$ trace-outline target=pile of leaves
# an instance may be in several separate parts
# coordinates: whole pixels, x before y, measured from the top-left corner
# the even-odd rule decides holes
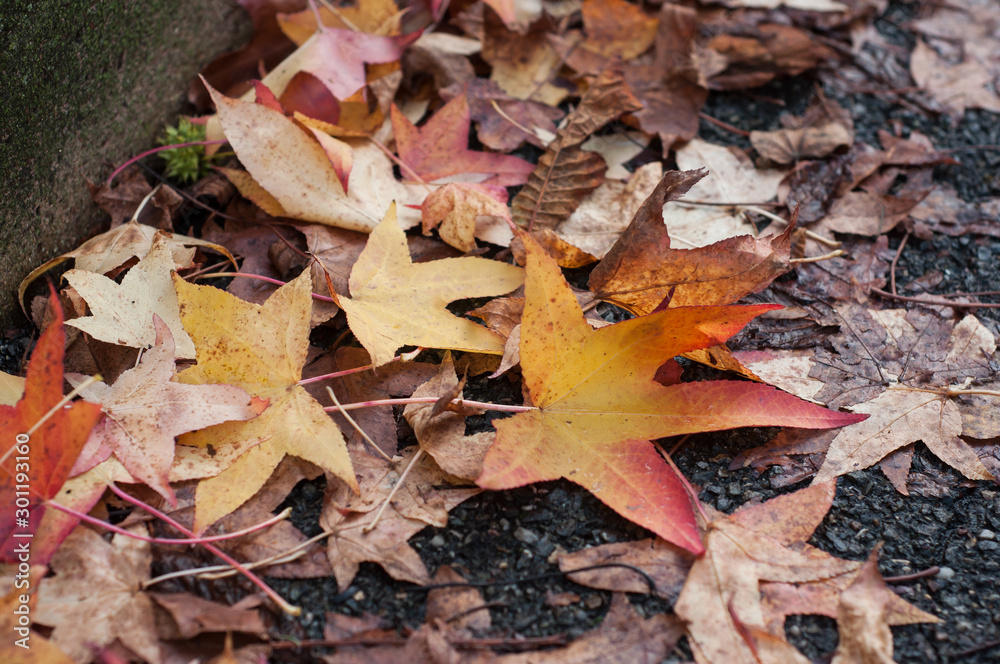
[[[249,46],[210,64],[189,95],[202,114],[184,121],[184,134],[207,139],[166,173],[209,174],[184,189],[165,181],[154,187],[136,164],[119,170],[92,195],[112,217],[111,229],[28,274],[18,295],[42,332],[23,377],[2,375],[3,504],[18,506],[0,517],[6,623],[48,661],[258,661],[286,645],[270,630],[276,613],[300,611],[259,578],[333,578],[344,592],[364,562],[375,562],[397,581],[428,586],[426,624],[405,635],[370,617],[327,616],[328,662],[660,661],[684,639],[698,663],[808,662],[784,637],[785,617],[807,612],[837,619],[837,664],[892,661],[891,626],[938,620],[894,595],[878,573],[876,549],[867,563],[840,559],[808,544],[832,504],[838,476],[877,465],[904,495],[916,441],[971,481],[996,482],[1000,474],[996,324],[976,316],[985,294],[899,294],[894,267],[907,238],[944,234],[1000,237],[996,200],[967,204],[933,178],[935,166],[956,161],[917,131],[881,130],[876,147],[857,140],[850,113],[819,90],[802,116],[786,116],[783,129],[747,133],[752,152],[699,139],[701,119],[735,130],[701,111],[712,91],[744,90],[812,70],[833,90],[873,85],[924,110],[959,117],[967,107],[998,111],[996,37],[983,26],[992,4],[970,0],[933,8],[911,26],[920,36],[906,70],[872,63],[888,44],[870,25],[883,0],[729,0],[645,5],[613,0],[552,3],[362,0],[352,7],[279,0],[242,0],[257,30]],[[620,593],[600,627],[569,644],[492,637],[488,605],[457,571],[442,566],[433,575],[407,540],[472,496],[561,478],[579,485],[652,536],[557,555],[561,570],[583,586],[662,597],[674,612],[642,620]],[[704,505],[668,454],[691,434],[750,426],[783,427],[773,440],[733,463],[783,469],[777,484],[810,486],[724,514]],[[326,476],[319,535],[309,539],[276,510],[299,480]],[[198,594],[157,592],[156,584],[187,575],[212,580],[236,572],[253,581],[254,592],[230,606]],[[520,390],[520,403],[465,400],[466,379],[482,377]],[[172,566],[170,550],[179,546],[201,546],[226,565],[194,570]],[[72,259],[57,288],[29,297],[40,275]],[[0,649],[8,661],[27,661],[26,650],[9,640]],[[474,432],[466,420],[486,413],[492,426]],[[902,229],[903,242],[890,252],[886,234]]]

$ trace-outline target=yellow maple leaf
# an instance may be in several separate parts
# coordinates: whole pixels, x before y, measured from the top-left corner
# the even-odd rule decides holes
[[[311,278],[308,271],[275,292],[262,306],[249,303],[216,288],[190,284],[174,276],[182,322],[195,343],[198,364],[178,374],[178,381],[190,384],[222,383],[238,386],[255,396],[271,400],[267,409],[253,421],[224,423],[181,437],[180,443],[201,446],[233,443],[252,438],[266,439],[217,476],[202,481],[197,488],[194,528],[199,534],[218,519],[233,511],[260,489],[286,453],[310,461],[339,477],[357,492],[358,487],[342,435],[332,419],[298,383],[307,352],[311,306]]]
[[[503,354],[504,339],[494,332],[469,320],[457,317],[446,310],[446,305],[456,299],[497,296],[512,291],[523,283],[523,268],[477,257],[451,258],[417,264],[412,263],[404,233],[397,223],[395,205],[391,205],[381,223],[371,232],[368,243],[353,267],[349,281],[351,297],[340,297],[337,302],[345,312],[352,331],[371,356],[375,365],[380,365],[392,359],[396,350],[405,345],[410,345],[496,354]]]

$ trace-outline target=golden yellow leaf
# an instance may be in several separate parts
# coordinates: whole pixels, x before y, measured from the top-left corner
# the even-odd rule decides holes
[[[457,317],[447,311],[446,304],[458,299],[501,295],[514,290],[523,283],[523,270],[519,267],[476,257],[449,258],[415,265],[410,258],[405,235],[396,220],[395,206],[391,206],[381,223],[372,231],[368,243],[353,267],[349,282],[351,297],[339,297],[339,304],[346,314],[351,329],[377,365],[387,363],[401,346],[410,345],[496,354],[503,354],[504,341],[501,336],[469,320]]]
[[[305,459],[336,475],[357,491],[357,484],[343,437],[331,418],[298,382],[306,359],[311,307],[311,278],[308,271],[275,292],[262,306],[249,303],[213,287],[192,285],[175,276],[182,321],[195,342],[198,364],[177,375],[180,382],[191,384],[221,383],[238,386],[255,396],[271,400],[268,408],[253,421],[224,423],[182,437],[180,443],[199,446],[229,444],[252,438],[268,438],[217,476],[202,481],[197,488],[194,530],[199,533],[223,516],[232,512],[261,488],[286,453]]]

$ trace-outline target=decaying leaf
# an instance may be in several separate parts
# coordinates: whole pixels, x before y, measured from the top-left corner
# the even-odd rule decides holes
[[[352,269],[350,280],[350,298],[343,294],[338,300],[355,335],[370,354],[375,365],[382,365],[392,359],[397,349],[408,344],[419,346],[501,354],[504,343],[499,336],[469,320],[457,318],[445,309],[446,305],[456,299],[499,295],[516,289],[523,282],[523,271],[518,267],[475,257],[465,257],[414,264],[410,259],[404,234],[396,222],[395,208],[390,208],[381,224],[372,231],[368,243]]]
[[[434,458],[440,468],[447,473],[466,480],[475,480],[482,472],[483,459],[487,450],[495,440],[495,432],[485,432],[465,436],[465,415],[447,410],[436,414],[436,404],[408,404],[403,413],[413,429],[422,449]],[[413,397],[435,396],[440,397],[446,396],[461,400],[462,394],[451,356],[447,354],[438,374],[412,393]]]
[[[155,626],[152,600],[142,591],[141,585],[149,576],[152,559],[150,544],[118,533],[108,542],[87,527],[78,527],[66,540],[52,559],[51,566],[56,575],[43,579],[38,592],[38,603],[33,618],[42,624],[54,627],[52,642],[65,651],[77,662],[86,664],[96,657],[91,645],[105,646],[117,639],[150,664],[161,664],[163,657]],[[142,535],[148,534],[144,525],[133,526],[133,532]],[[100,579],[100,588],[94,588],[95,579]]]
[[[604,259],[592,272],[588,284],[596,298],[615,303],[637,314],[651,313],[670,295],[669,307],[681,306],[731,304],[751,293],[761,290],[789,268],[791,226],[780,235],[759,239],[748,236],[729,238],[698,249],[674,249],[663,216],[664,204],[683,196],[705,176],[703,171],[672,172],[665,175]]]
[[[362,454],[354,455],[355,467],[361,488],[359,497],[352,495],[344,485],[338,484],[325,501],[319,524],[325,529],[333,531],[328,540],[328,558],[341,591],[345,590],[353,580],[362,561],[378,562],[393,578],[420,584],[430,583],[430,576],[419,555],[406,541],[428,525],[443,527],[447,522],[447,514],[450,509],[480,492],[477,488],[440,488],[447,476],[429,456],[423,455],[410,471],[387,509],[380,514],[380,508],[417,452],[412,449],[390,466],[381,459]],[[370,531],[366,528],[375,522],[376,514],[379,520]]]
[[[582,150],[579,146],[595,131],[622,114],[642,108],[639,102],[633,97],[624,81],[620,61],[607,66],[582,99],[579,107],[571,114],[555,139],[540,158],[527,183],[512,202],[512,215],[517,224],[530,230],[537,228],[552,228],[570,216],[585,196],[598,187],[604,179],[605,161],[596,153]]]

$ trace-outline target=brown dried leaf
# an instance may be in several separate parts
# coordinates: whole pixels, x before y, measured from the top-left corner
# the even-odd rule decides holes
[[[599,186],[604,178],[605,162],[598,154],[581,150],[579,146],[590,135],[621,114],[637,110],[642,106],[632,95],[624,81],[621,63],[616,61],[607,66],[584,96],[579,106],[569,117],[564,127],[539,160],[527,183],[512,202],[512,214],[516,223],[531,230],[537,228],[552,228],[572,214],[584,197]]]
[[[161,648],[156,634],[152,601],[142,590],[142,582],[148,579],[152,557],[150,543],[118,534],[109,542],[87,527],[78,527],[68,537],[52,558],[51,568],[56,574],[42,580],[38,592],[38,604],[33,617],[37,622],[54,627],[52,641],[79,663],[86,664],[95,658],[94,646],[106,646],[118,639],[128,648],[151,664],[158,664],[163,661]],[[134,526],[131,531],[148,537],[145,526]],[[100,579],[100,592],[95,592],[95,579]]]
[[[805,543],[832,505],[835,487],[832,482],[777,497],[764,503],[744,507],[730,516],[719,516],[710,523],[706,537],[706,553],[695,561],[674,610],[687,624],[690,644],[697,660],[703,664],[783,664],[793,660],[771,657],[761,660],[764,650],[756,652],[746,638],[747,628],[765,629],[759,585],[763,580],[799,583],[822,580],[856,569],[858,563],[838,559]]]
[[[469,436],[465,436],[465,415],[449,411],[434,414],[436,404],[408,404],[404,410],[404,416],[413,429],[421,448],[433,457],[439,467],[447,473],[466,480],[473,480],[481,474],[484,456],[495,439],[495,432],[484,432]],[[457,390],[457,396],[452,396],[460,385],[450,354],[446,353],[438,374],[412,392],[412,397],[443,396],[462,399],[461,389]]]
[[[161,635],[166,639],[189,639],[204,632],[228,632],[232,631],[263,636],[268,632],[257,610],[233,607],[208,600],[186,592],[180,593],[149,593],[150,597],[171,615],[176,629]]]
[[[354,495],[345,484],[338,482],[328,492],[320,519],[320,526],[333,531],[329,537],[327,555],[341,591],[347,590],[362,561],[378,562],[392,578],[419,584],[429,583],[430,577],[418,553],[406,543],[409,538],[427,526],[444,527],[447,523],[447,511],[482,491],[477,488],[439,488],[447,481],[447,476],[428,455],[422,455],[409,473],[373,529],[366,533],[365,528],[373,522],[381,507],[418,451],[412,449],[390,467],[384,460],[357,453],[352,458],[361,489],[360,497]]]
[[[621,592],[653,594],[669,601],[675,600],[683,585],[694,559],[690,553],[663,540],[650,538],[637,541],[619,542],[586,548],[579,551],[558,556],[559,568],[575,583],[588,587]],[[634,571],[621,567],[610,567],[582,572],[572,573],[572,570],[605,563],[625,564],[634,566],[647,573],[655,584],[655,589],[651,590],[645,578]]]
[[[703,171],[673,171],[666,174],[604,259],[592,272],[588,284],[596,298],[615,303],[639,315],[653,312],[671,292],[670,306],[711,305],[730,304],[751,293],[761,290],[789,268],[791,225],[779,236],[760,239],[744,236],[726,239],[698,249],[673,249],[663,218],[663,205],[682,196],[705,175]]]

